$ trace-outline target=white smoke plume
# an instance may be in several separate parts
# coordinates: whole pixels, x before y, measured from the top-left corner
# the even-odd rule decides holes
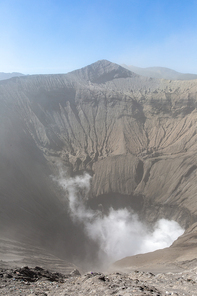
[[[139,221],[137,214],[134,213],[125,208],[117,210],[110,208],[108,215],[104,215],[100,210],[95,211],[85,206],[85,201],[90,185],[91,176],[86,173],[84,175],[71,178],[66,177],[65,173],[61,170],[60,177],[55,179],[67,193],[69,204],[70,214],[73,220],[82,223],[87,236],[99,244],[100,250],[106,254],[110,260],[117,260],[124,257],[141,253],[145,253],[170,246],[178,237],[184,233],[184,231],[177,222],[164,219],[159,220],[156,224],[153,232],[150,232],[146,225]]]

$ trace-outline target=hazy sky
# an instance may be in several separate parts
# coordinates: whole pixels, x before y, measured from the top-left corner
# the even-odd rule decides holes
[[[119,64],[123,63],[140,67],[159,66],[168,67],[181,72],[197,73],[197,0],[186,0],[106,0],[5,0],[0,0],[0,72],[21,72],[25,74],[48,73],[65,73],[92,63],[104,58]]]

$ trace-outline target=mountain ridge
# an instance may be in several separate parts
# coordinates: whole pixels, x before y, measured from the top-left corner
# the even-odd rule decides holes
[[[143,76],[161,79],[176,80],[188,80],[197,79],[197,74],[183,73],[178,72],[169,68],[163,67],[151,67],[143,68],[130,65],[123,64],[122,66],[131,71],[133,71],[133,72]]]
[[[0,72],[0,82],[2,80],[6,80],[11,78],[14,77],[19,77],[24,75],[24,74],[16,72],[8,73]]]

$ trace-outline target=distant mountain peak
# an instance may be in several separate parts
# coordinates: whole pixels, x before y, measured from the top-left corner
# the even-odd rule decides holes
[[[197,79],[197,75],[195,74],[185,73],[181,73],[176,71],[169,68],[163,67],[150,67],[144,68],[138,67],[131,65],[127,65],[123,64],[122,66],[131,71],[132,71],[137,74],[142,76],[155,78],[173,80],[188,80]]]
[[[25,75],[24,74],[16,72],[8,73],[0,72],[0,80],[4,80],[9,79],[13,77],[17,77]]]
[[[123,67],[117,64],[111,62],[107,60],[100,60],[96,62],[73,72],[79,76],[83,79],[88,80],[94,83],[104,83],[111,80],[119,78],[125,78],[129,77],[138,76],[138,75]]]

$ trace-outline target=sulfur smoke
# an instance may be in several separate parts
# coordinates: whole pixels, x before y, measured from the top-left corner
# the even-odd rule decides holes
[[[107,256],[109,260],[117,260],[124,257],[141,253],[145,253],[170,246],[184,231],[177,222],[164,219],[159,220],[155,225],[152,233],[145,224],[140,221],[137,215],[125,208],[117,210],[110,208],[109,213],[105,216],[100,209],[95,211],[87,207],[85,202],[90,186],[90,182],[91,176],[86,173],[81,176],[77,176],[73,178],[67,177],[65,173],[62,170],[59,177],[55,179],[65,191],[68,198],[69,208],[70,214],[74,222],[79,222],[83,224],[85,233],[89,238],[98,243],[101,252],[104,252]]]

